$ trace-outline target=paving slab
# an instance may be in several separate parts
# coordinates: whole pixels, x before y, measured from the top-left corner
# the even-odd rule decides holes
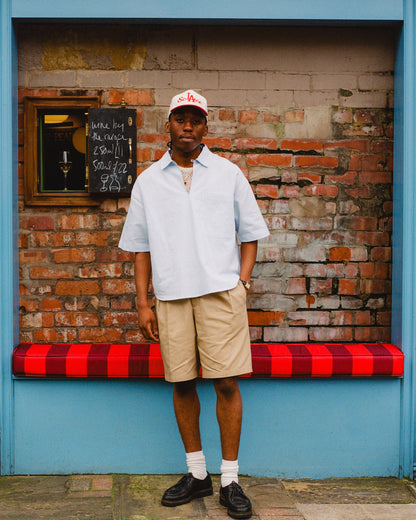
[[[296,480],[286,480],[282,481],[285,490],[289,492],[292,497],[297,503],[334,504],[399,504],[416,503],[416,498],[414,493],[405,482],[395,478],[386,477],[388,478],[361,478],[339,479],[310,480],[306,479]]]
[[[88,484],[89,492],[85,490],[85,484],[88,480],[84,480],[82,490],[71,488],[71,479],[66,476],[14,476],[12,477],[0,477],[0,520],[113,520],[113,501],[111,495],[101,496],[101,491],[92,491],[90,481]]]
[[[416,520],[416,504],[403,504],[399,505],[383,504],[370,505],[366,504],[351,504],[347,505],[343,504],[298,504],[298,508],[303,515],[305,520]]]

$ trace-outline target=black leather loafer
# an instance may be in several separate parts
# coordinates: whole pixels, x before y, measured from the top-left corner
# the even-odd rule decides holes
[[[162,505],[172,507],[187,503],[196,498],[208,496],[213,494],[212,481],[210,476],[208,473],[206,478],[202,480],[195,478],[190,472],[181,478],[176,484],[166,490],[161,501]]]
[[[237,519],[246,519],[252,517],[252,508],[250,500],[244,493],[240,485],[235,482],[233,482],[227,486],[220,488],[220,504],[227,507],[227,512],[230,517]]]

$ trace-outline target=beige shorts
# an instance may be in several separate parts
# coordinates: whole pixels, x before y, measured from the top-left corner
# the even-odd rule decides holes
[[[205,295],[200,297],[170,301],[162,301],[156,300],[156,306],[161,350],[164,366],[166,381],[177,382],[192,380],[198,376],[201,366],[203,378],[222,378],[246,374],[252,372],[251,351],[246,302],[246,290],[240,281],[234,289]]]

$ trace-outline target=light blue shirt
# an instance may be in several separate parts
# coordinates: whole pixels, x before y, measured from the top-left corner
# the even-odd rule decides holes
[[[181,171],[168,152],[159,160],[139,175],[133,187],[129,209],[119,244],[120,249],[133,252],[150,252],[152,267],[152,281],[156,297],[160,300],[172,300],[196,297],[206,294],[231,289],[238,284],[240,269],[240,257],[237,237],[242,242],[250,242],[266,237],[269,233],[250,186],[240,169],[228,160],[212,153],[205,145],[194,163],[194,169],[190,193],[185,188]]]

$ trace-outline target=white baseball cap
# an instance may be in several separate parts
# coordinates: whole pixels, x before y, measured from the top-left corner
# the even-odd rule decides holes
[[[169,110],[169,115],[175,110],[181,107],[185,107],[190,106],[200,109],[207,117],[208,113],[208,109],[207,102],[206,98],[196,92],[192,90],[188,90],[184,92],[177,95],[172,98]]]

